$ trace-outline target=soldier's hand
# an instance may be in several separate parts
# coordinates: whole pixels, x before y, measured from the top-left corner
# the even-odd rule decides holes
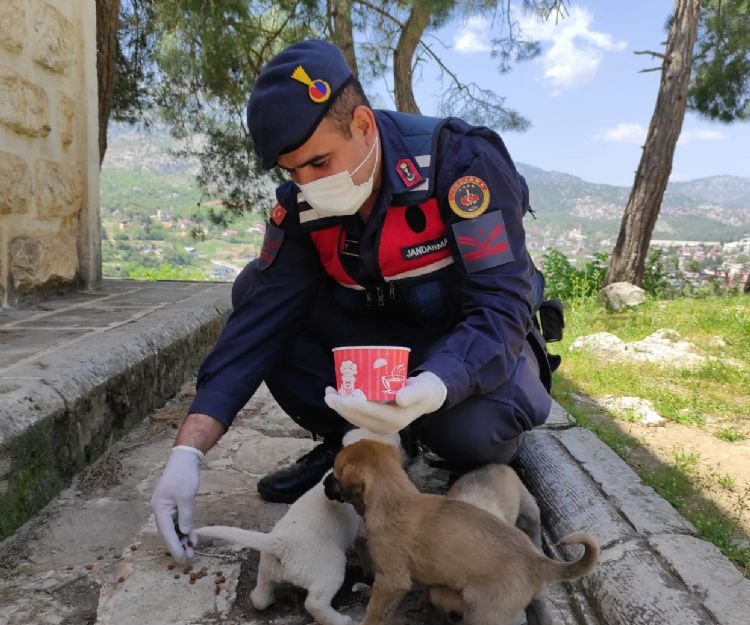
[[[193,527],[193,518],[195,499],[199,486],[200,476],[200,465],[204,455],[200,450],[188,446],[180,445],[173,448],[168,463],[157,484],[150,501],[158,529],[172,556],[179,564],[193,558],[193,547],[197,542],[197,535]],[[177,518],[177,525],[175,521],[175,513]]]
[[[403,387],[395,394],[395,405],[371,401],[358,397],[341,397],[333,387],[326,388],[325,403],[350,423],[378,434],[392,434],[399,431],[421,416],[437,410],[443,405],[447,394],[447,387],[434,373],[424,371],[413,378],[408,378]]]

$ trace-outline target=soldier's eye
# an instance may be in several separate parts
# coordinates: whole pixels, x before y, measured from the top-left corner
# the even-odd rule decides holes
[[[327,161],[328,160],[322,160],[324,161],[319,161],[312,163],[312,167],[315,168],[320,168],[326,165]]]

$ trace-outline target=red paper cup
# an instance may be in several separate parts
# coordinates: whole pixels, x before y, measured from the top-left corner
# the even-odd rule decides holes
[[[389,346],[353,346],[333,348],[337,388],[339,395],[346,397],[360,396],[372,401],[388,402],[394,400],[395,394],[403,385],[407,377],[409,348]]]

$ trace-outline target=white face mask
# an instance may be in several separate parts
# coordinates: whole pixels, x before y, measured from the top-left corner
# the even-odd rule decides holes
[[[359,165],[350,173],[346,170],[314,181],[306,184],[297,185],[301,192],[306,202],[320,213],[326,216],[341,216],[352,215],[357,212],[371,194],[378,162],[377,153],[372,173],[367,181],[358,185],[354,184],[352,177],[358,170],[362,168],[377,147],[379,138],[377,137],[367,155]]]

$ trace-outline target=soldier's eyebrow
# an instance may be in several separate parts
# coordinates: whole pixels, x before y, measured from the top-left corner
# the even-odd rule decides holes
[[[316,155],[312,157],[303,163],[296,167],[291,168],[287,168],[282,166],[279,166],[283,169],[288,172],[292,172],[296,169],[300,169],[312,164],[317,161],[323,160],[331,155],[331,152],[322,154]]]

